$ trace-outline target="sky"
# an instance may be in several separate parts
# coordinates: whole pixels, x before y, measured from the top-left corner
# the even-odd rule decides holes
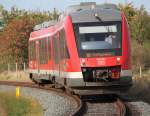
[[[50,10],[50,11],[54,9],[55,8],[59,10],[60,12],[64,11],[64,10],[67,6],[72,5],[79,4],[81,2],[95,2],[99,4],[104,3],[116,3],[114,4],[123,3],[121,4],[133,2],[133,5],[138,8],[143,4],[148,12],[150,12],[150,1],[148,0],[0,0],[0,4],[3,5],[5,9],[10,10],[11,7],[14,6],[15,6],[20,9],[23,9],[35,11],[35,10],[42,11],[46,11]]]

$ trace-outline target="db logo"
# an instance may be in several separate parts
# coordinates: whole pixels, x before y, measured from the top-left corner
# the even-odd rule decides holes
[[[98,65],[105,65],[107,63],[105,61],[101,60],[102,61],[98,61]]]

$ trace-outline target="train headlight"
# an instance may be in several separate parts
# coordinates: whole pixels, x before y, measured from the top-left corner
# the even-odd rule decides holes
[[[117,57],[117,61],[120,61],[120,59],[121,58]]]
[[[120,78],[120,74],[119,70],[117,70],[113,69],[112,71],[111,69],[111,78],[115,79],[119,79]]]
[[[120,58],[118,56],[117,59],[116,64],[119,65],[120,63]]]
[[[80,60],[82,61],[83,64],[85,61],[85,59]]]
[[[83,68],[82,71],[85,72],[87,71],[86,68]]]
[[[86,66],[86,63],[84,62],[80,64],[82,65],[80,66]]]
[[[97,17],[98,17],[98,13],[95,13],[94,16]]]
[[[86,66],[85,59],[82,59],[81,62],[81,66]]]

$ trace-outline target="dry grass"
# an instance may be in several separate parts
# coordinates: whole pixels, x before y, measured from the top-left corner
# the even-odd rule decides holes
[[[31,82],[31,80],[29,78],[29,74],[28,73],[23,71],[14,72],[10,72],[8,73],[7,71],[5,72],[0,73],[0,81],[14,81],[27,82]]]
[[[44,115],[42,113],[42,108],[39,103],[31,98],[26,98],[21,96],[18,98],[14,95],[16,94],[10,93],[0,93],[0,116],[40,116]]]
[[[130,89],[128,93],[129,95],[130,96],[138,100],[141,100],[146,102],[150,104],[150,69],[149,71],[143,72],[142,78],[139,78],[139,74],[134,74],[133,80],[134,78],[134,84],[131,89]],[[0,81],[13,81],[28,82],[32,82],[29,78],[29,76],[27,72],[19,71],[18,73],[14,72],[9,72],[11,73],[6,72],[0,73]]]
[[[128,93],[130,94],[128,95],[138,100],[143,101],[144,101],[150,104],[150,72],[146,72],[148,73],[144,73],[143,77],[141,78],[138,77],[138,75],[133,76],[135,77],[134,81],[134,85],[133,86],[129,91]]]
[[[7,112],[6,111],[1,105],[0,107],[0,116],[7,116]]]

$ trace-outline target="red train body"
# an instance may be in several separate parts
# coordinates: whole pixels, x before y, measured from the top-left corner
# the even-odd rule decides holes
[[[60,17],[59,21],[55,22],[49,22],[49,27],[41,27],[45,24],[38,25],[38,29],[31,33],[29,41],[29,60],[30,78],[31,78],[40,82],[48,82],[58,83],[72,88],[76,90],[87,90],[87,89],[103,87],[104,89],[108,87],[108,90],[114,90],[117,88],[129,88],[132,83],[131,60],[130,36],[128,24],[124,14],[113,6],[113,8],[109,5],[84,5],[80,4],[82,5],[73,6],[67,9],[64,15]]]

